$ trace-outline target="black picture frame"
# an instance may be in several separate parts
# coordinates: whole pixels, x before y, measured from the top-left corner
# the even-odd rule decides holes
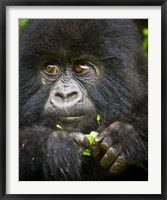
[[[166,169],[167,165],[166,158],[167,155],[166,150],[167,150],[166,145],[166,113],[167,109],[166,104],[167,99],[166,96],[166,75],[167,75],[166,71],[167,61],[166,57],[167,53],[167,0],[102,0],[104,1],[96,0],[34,0],[0,0],[0,42],[1,46],[0,51],[0,106],[0,198],[3,199],[53,199],[58,199],[56,200],[65,199],[113,199],[132,199],[136,200],[141,199],[151,199],[163,200],[167,199],[166,184],[167,176]],[[47,195],[38,194],[34,195],[30,194],[6,194],[6,66],[6,7],[9,6],[53,6],[51,5],[58,6],[161,6],[161,10],[162,44],[161,51],[162,49],[162,64],[161,75],[162,79],[161,82],[162,90],[161,113],[162,121],[161,119],[162,135],[161,139],[162,149],[162,164],[161,162],[162,170],[162,183],[161,194],[146,194],[112,194],[111,195],[105,194],[97,194],[87,195],[89,194],[80,195],[76,194],[72,195],[53,195],[45,194]]]

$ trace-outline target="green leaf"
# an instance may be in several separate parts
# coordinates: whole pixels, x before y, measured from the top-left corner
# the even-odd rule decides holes
[[[57,128],[61,130],[63,130],[62,125],[61,127],[58,123],[56,126],[56,128]]]
[[[89,141],[90,145],[91,146],[93,142],[98,135],[99,133],[95,131],[91,131],[90,134],[85,134],[85,135]],[[87,149],[83,151],[82,154],[83,155],[87,156],[91,156],[91,154],[90,149]],[[98,114],[97,113],[96,118],[97,121],[99,127],[100,125],[100,121],[101,117],[100,114]]]
[[[91,133],[90,134],[86,134],[86,136],[89,141],[89,142],[91,146],[93,142],[99,133],[95,131],[91,131]]]
[[[99,133],[95,131],[91,131],[91,132],[92,133],[88,134],[85,135],[89,141],[90,145],[91,146],[93,142],[98,135]],[[91,156],[91,154],[90,149],[87,149],[83,151],[82,154],[83,155],[87,156]]]
[[[99,133],[95,131],[91,131],[90,135],[95,139],[98,135]]]
[[[96,118],[98,125],[99,127],[100,125],[100,121],[101,117],[100,114],[97,114]]]
[[[82,155],[87,156],[91,156],[90,149],[87,149],[83,151],[82,154]]]

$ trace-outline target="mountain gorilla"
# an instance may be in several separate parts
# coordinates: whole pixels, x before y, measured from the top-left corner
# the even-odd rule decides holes
[[[132,20],[122,19],[48,19],[38,19],[29,21],[25,29],[20,44],[20,70],[19,74],[20,86],[20,124],[19,179],[23,181],[44,180],[55,181],[59,180],[80,181],[91,180],[95,181],[104,180],[147,180],[147,144],[147,71],[140,42],[140,38],[137,29]],[[91,145],[85,134],[89,134],[91,131],[95,131],[99,134]],[[89,149],[91,155],[83,155],[84,149]],[[101,120],[97,122],[96,115],[100,116]]]

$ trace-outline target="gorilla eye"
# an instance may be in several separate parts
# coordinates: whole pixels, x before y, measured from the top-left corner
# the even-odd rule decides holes
[[[60,70],[57,65],[47,65],[45,69],[45,73],[46,72],[50,74],[56,74],[60,73]]]
[[[85,71],[90,69],[90,67],[86,65],[82,64],[84,65],[80,64],[76,64],[74,67],[74,72],[77,73],[81,73],[85,72]]]

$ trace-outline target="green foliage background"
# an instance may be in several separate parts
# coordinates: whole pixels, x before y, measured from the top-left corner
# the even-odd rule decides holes
[[[144,51],[144,53],[147,59],[148,57],[148,28],[143,28],[142,31],[143,38],[142,42],[142,46]]]
[[[24,29],[24,28],[26,25],[28,21],[28,19],[19,19],[19,37],[21,38],[22,33]]]

